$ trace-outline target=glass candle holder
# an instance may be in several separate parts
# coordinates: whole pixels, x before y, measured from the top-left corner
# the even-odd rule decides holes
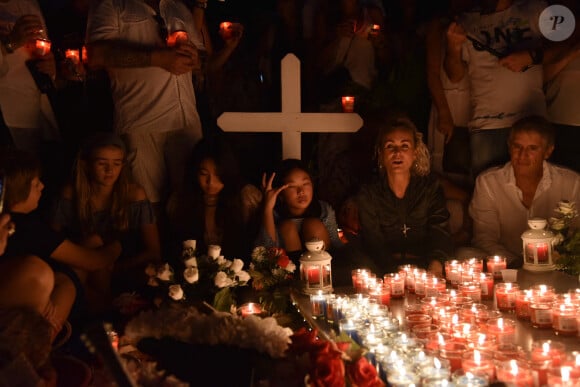
[[[452,378],[453,383],[455,383],[455,387],[471,387],[488,386],[490,381],[488,380],[487,375],[483,373],[479,373],[467,372],[463,370],[458,370],[453,373]]]
[[[463,355],[468,349],[466,344],[453,341],[448,341],[439,347],[439,356],[440,358],[448,360],[450,364],[450,368],[452,372],[462,367],[462,361]]]
[[[499,311],[506,312],[515,312],[515,303],[517,292],[519,289],[519,285],[515,283],[508,282],[506,283],[497,283],[495,286],[495,291],[497,307]]]
[[[391,288],[389,284],[383,283],[381,282],[374,287],[370,292],[371,298],[375,299],[379,304],[387,306],[390,305],[391,295]]]
[[[356,293],[361,293],[365,292],[367,279],[371,272],[370,270],[363,268],[359,268],[351,271],[352,283]]]
[[[481,272],[483,271],[483,260],[479,258],[473,257],[474,258],[469,258],[463,261],[462,265],[465,271],[465,269],[473,268]]]
[[[580,372],[579,370],[569,366],[562,366],[560,367],[554,367],[548,370],[547,375],[546,381],[547,385],[551,386],[560,387],[576,387],[580,385]]]
[[[419,368],[419,375],[422,380],[435,377],[440,378],[444,378],[448,379],[451,375],[451,365],[449,361],[445,359],[441,359],[436,357],[430,357],[428,361],[423,363]]]
[[[530,301],[530,320],[533,327],[536,328],[547,329],[552,328],[552,307],[551,303],[544,302],[542,297],[533,296]]]
[[[515,360],[509,360],[504,362],[500,362],[497,366],[497,380],[513,386],[522,387],[534,387],[534,378],[531,369],[523,362]]]
[[[397,273],[388,273],[383,276],[384,283],[389,285],[391,289],[391,298],[402,298],[405,294],[405,278],[401,274]]]
[[[435,296],[442,292],[444,292],[446,288],[446,283],[445,279],[436,277],[431,277],[433,278],[428,278],[425,282],[425,296],[427,297],[431,296]]]
[[[577,318],[580,311],[578,309],[576,305],[566,302],[560,302],[553,305],[552,314],[552,326],[556,335],[569,336],[574,336],[578,335],[578,327]]]
[[[492,353],[497,349],[496,341],[495,337],[486,334],[481,332],[472,332],[467,338],[467,344],[469,348],[478,350],[483,351],[487,351],[488,353]]]
[[[480,303],[482,299],[482,293],[480,284],[475,282],[466,282],[458,285],[458,289],[463,296],[469,297],[474,301],[472,302]]]
[[[502,343],[497,345],[496,350],[493,352],[495,361],[499,362],[511,360],[526,360],[526,351],[521,347],[513,343]]]
[[[414,325],[411,331],[416,337],[422,340],[426,340],[431,334],[436,333],[440,331],[440,327],[438,325],[434,324],[417,324],[419,325]]]
[[[561,365],[566,358],[566,350],[565,345],[561,342],[549,340],[533,341],[529,359],[533,362],[538,362],[546,360],[550,360],[552,362],[552,366],[557,367]]]
[[[516,325],[514,321],[502,318],[497,318],[499,319],[490,320],[486,323],[487,333],[495,337],[498,344],[511,343],[515,343],[515,329]]]
[[[487,305],[478,303],[475,303],[470,305],[465,305],[460,308],[460,318],[464,321],[473,324],[477,324],[479,320],[479,316],[483,313],[488,311]]]
[[[410,314],[405,317],[405,322],[407,330],[412,331],[413,327],[417,325],[422,325],[431,324],[432,320],[431,316],[427,314]]]
[[[479,273],[479,282],[481,289],[481,296],[482,300],[492,300],[493,298],[494,278],[492,273]]]
[[[488,256],[486,259],[486,264],[487,272],[491,273],[496,280],[502,280],[502,274],[501,270],[507,269],[507,262],[506,257],[500,256],[494,255],[496,256]]]
[[[462,365],[462,369],[466,372],[477,373],[481,373],[485,374],[490,382],[493,382],[495,379],[495,366],[492,353],[475,349],[477,350],[468,351],[463,354]]]
[[[517,318],[523,320],[530,320],[530,302],[532,298],[532,290],[519,290],[516,296],[515,313]]]

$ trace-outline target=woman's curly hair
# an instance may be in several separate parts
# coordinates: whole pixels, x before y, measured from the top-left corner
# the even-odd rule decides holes
[[[416,148],[416,159],[412,166],[411,171],[412,174],[420,176],[425,176],[429,174],[431,166],[430,159],[430,154],[426,145],[423,141],[423,137],[422,133],[418,131],[414,123],[406,117],[402,116],[398,116],[388,119],[379,125],[379,131],[375,145],[375,156],[380,167],[386,136],[393,131],[401,129],[407,131],[413,135],[415,150]]]

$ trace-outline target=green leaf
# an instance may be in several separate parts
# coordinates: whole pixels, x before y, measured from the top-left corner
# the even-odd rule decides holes
[[[214,299],[213,305],[215,309],[221,311],[225,312],[229,312],[231,307],[234,303],[234,299],[230,288],[228,287],[222,289],[215,294]]]

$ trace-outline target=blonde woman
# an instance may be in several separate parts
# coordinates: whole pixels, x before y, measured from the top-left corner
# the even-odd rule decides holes
[[[435,176],[430,173],[430,162],[428,150],[414,124],[406,118],[394,118],[385,122],[380,126],[375,147],[375,153],[379,168],[379,175],[373,182],[362,186],[356,198],[359,214],[361,247],[383,273],[394,271],[400,264],[415,264],[426,268],[438,275],[442,275],[442,261],[453,252],[453,244],[449,233],[447,224],[449,217],[442,188]]]

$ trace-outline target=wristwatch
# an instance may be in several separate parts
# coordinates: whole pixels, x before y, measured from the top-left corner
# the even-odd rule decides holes
[[[195,1],[194,6],[201,9],[207,9],[208,5],[208,2],[206,1]]]

